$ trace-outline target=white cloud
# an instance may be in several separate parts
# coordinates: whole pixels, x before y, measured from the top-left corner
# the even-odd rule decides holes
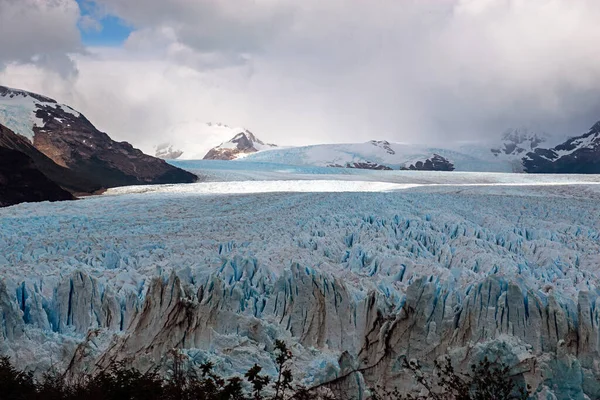
[[[496,136],[508,126],[531,124],[559,133],[577,134],[600,118],[600,53],[596,50],[600,39],[600,3],[596,0],[373,0],[303,0],[241,0],[236,2],[204,0],[146,0],[143,5],[127,0],[101,0],[101,6],[132,24],[136,29],[121,50],[98,49],[92,54],[73,57],[80,74],[76,81],[48,87],[46,80],[23,75],[23,67],[13,66],[0,75],[0,79],[58,95],[83,111],[91,120],[117,138],[146,147],[162,142],[169,131],[193,132],[193,125],[208,120],[246,126],[266,140],[282,144],[379,139],[414,141],[467,138],[481,135]],[[208,142],[216,138],[198,138]]]
[[[78,26],[85,32],[101,32],[103,28],[102,24],[95,18],[89,15],[83,15],[79,20]]]
[[[75,0],[0,0],[0,70],[4,64],[13,62],[26,63],[34,63],[45,66],[66,75],[73,72],[73,66],[66,53],[82,50],[77,23],[80,17],[79,8]]]

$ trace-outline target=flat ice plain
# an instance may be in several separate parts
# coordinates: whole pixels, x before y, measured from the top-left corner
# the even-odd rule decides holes
[[[409,380],[396,366],[403,356],[427,361],[448,353],[458,365],[466,365],[484,354],[495,353],[542,396],[549,398],[598,398],[600,369],[600,176],[438,172],[366,171],[253,163],[192,161],[175,163],[201,175],[204,181],[196,184],[126,187],[74,202],[24,204],[0,210],[0,354],[8,354],[20,365],[42,371],[51,365],[89,372],[122,358],[143,369],[157,362],[167,364],[167,351],[177,347],[187,355],[191,367],[209,358],[225,373],[240,373],[257,361],[274,370],[268,353],[277,337],[292,343],[298,367],[308,385],[348,374],[360,392],[365,382],[392,385]]]

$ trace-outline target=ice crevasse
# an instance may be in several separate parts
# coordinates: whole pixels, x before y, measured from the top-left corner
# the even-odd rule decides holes
[[[568,196],[557,188],[508,189],[471,187],[458,190],[448,188],[420,189],[389,193],[274,193],[228,196],[140,194],[92,198],[71,204],[22,205],[0,212],[0,310],[0,352],[39,371],[57,365],[72,372],[99,370],[120,359],[142,368],[166,362],[169,349],[180,348],[192,366],[210,358],[224,373],[239,373],[258,362],[275,371],[269,353],[276,338],[290,342],[297,359],[295,367],[306,383],[313,384],[339,377],[356,394],[368,384],[409,387],[415,383],[402,367],[403,358],[416,358],[428,365],[447,353],[460,368],[488,354],[509,365],[514,376],[531,385],[538,395],[550,398],[600,398],[598,265],[600,260],[600,219],[595,192]]]

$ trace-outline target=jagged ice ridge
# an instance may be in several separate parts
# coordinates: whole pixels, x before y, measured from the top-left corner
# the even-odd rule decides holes
[[[541,394],[562,398],[597,398],[600,394],[598,356],[600,349],[600,300],[598,296],[600,255],[599,187],[589,184],[567,185],[552,186],[423,186],[377,193],[275,193],[225,194],[175,190],[173,185],[151,192],[96,197],[73,203],[24,204],[0,211],[0,353],[12,356],[16,363],[42,371],[52,365],[74,372],[96,370],[122,358],[142,369],[164,361],[169,348],[182,348],[192,365],[210,358],[225,374],[241,373],[257,361],[274,373],[274,365],[268,353],[277,337],[290,342],[297,357],[297,371],[309,385],[349,373],[349,388],[358,394],[366,383],[396,384],[411,381],[399,366],[403,356],[428,362],[448,352],[456,364],[465,365],[485,354],[496,354]]]

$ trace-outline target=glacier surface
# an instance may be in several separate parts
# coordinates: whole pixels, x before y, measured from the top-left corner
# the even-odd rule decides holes
[[[210,358],[224,374],[241,373],[258,361],[274,373],[273,361],[269,355],[276,338],[288,341],[297,357],[296,368],[308,385],[341,377],[358,399],[366,383],[410,388],[416,385],[401,367],[403,358],[417,358],[427,364],[448,353],[459,369],[489,354],[510,365],[515,376],[530,384],[541,398],[600,398],[600,201],[598,177],[362,171],[320,175],[318,170],[258,164],[254,172],[240,167],[244,162],[195,164],[210,178],[207,183],[114,189],[103,195],[66,203],[23,204],[0,210],[0,354],[10,355],[17,364],[39,373],[54,365],[72,372],[101,370],[115,360],[124,360],[140,368],[167,363],[169,349],[181,349],[192,367]],[[256,180],[243,180],[253,173]]]

